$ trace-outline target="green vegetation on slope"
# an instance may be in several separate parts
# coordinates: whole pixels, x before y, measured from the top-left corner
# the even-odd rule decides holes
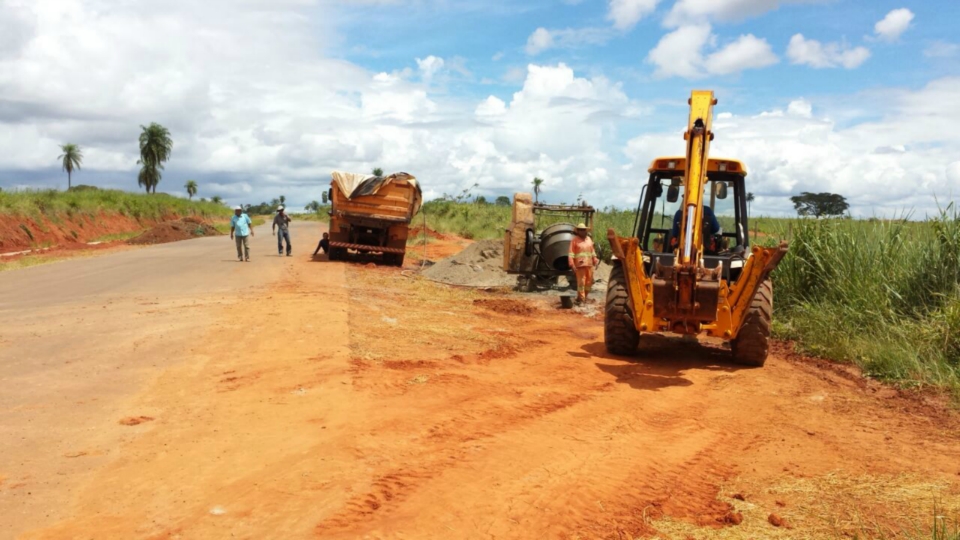
[[[935,385],[950,389],[955,397],[960,398],[960,216],[953,207],[927,222],[831,220],[785,220],[780,224],[781,236],[790,236],[790,252],[774,274],[777,334],[794,339],[807,351],[832,359],[856,362],[870,376],[909,385]]]
[[[952,207],[937,218],[923,222],[902,220],[798,219],[759,218],[751,221],[751,239],[758,231],[761,243],[776,244],[781,238],[790,241],[790,251],[773,276],[775,288],[775,329],[779,338],[795,340],[805,352],[840,361],[857,363],[868,376],[909,386],[933,385],[948,390],[960,400],[960,213]],[[428,201],[411,225],[420,226],[425,218],[429,229],[475,239],[502,238],[511,217],[511,207],[448,201]],[[636,211],[605,208],[595,216],[594,234],[602,257],[609,253],[604,231],[612,227],[621,235],[631,234]]]
[[[231,210],[224,205],[211,202],[191,201],[161,193],[148,195],[115,190],[104,190],[82,186],[77,186],[68,191],[44,190],[0,191],[0,214],[19,215],[36,218],[78,214],[85,215],[94,215],[101,212],[113,212],[139,219],[158,219],[174,214],[181,216],[199,216],[207,218],[227,217],[231,215]]]

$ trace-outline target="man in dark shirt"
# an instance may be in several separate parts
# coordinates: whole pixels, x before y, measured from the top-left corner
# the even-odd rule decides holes
[[[289,229],[290,217],[285,214],[284,206],[280,206],[277,210],[277,213],[273,221],[272,229],[277,236],[278,242],[278,252],[281,257],[283,254],[283,250],[284,240],[286,240],[286,255],[291,256],[292,249],[291,245]]]
[[[722,228],[710,206],[704,205],[702,214],[704,231],[704,244],[708,251],[716,251],[710,247],[712,237],[722,233]],[[680,229],[682,218],[682,208],[675,213],[671,235],[671,243],[674,247],[678,244],[680,235]]]
[[[322,234],[322,238],[312,256],[316,256],[321,249],[322,249],[325,255],[329,252],[329,236],[326,232]]]

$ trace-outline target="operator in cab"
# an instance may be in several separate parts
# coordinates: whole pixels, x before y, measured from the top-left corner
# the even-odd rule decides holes
[[[718,250],[715,245],[715,236],[722,234],[722,228],[711,207],[707,205],[703,205],[703,239],[705,251],[709,253],[716,253]],[[682,217],[682,208],[675,213],[671,235],[671,246],[675,248],[679,242],[680,232]]]

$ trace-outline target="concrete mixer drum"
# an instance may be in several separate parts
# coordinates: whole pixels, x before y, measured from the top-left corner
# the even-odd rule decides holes
[[[557,272],[569,272],[571,269],[569,265],[569,257],[570,245],[575,235],[575,225],[568,223],[556,223],[548,227],[541,232],[539,237],[541,257],[546,265]]]
[[[559,277],[571,279],[573,273],[568,260],[570,244],[574,237],[576,224],[582,222],[591,229],[595,210],[584,202],[578,205],[549,205],[531,202],[528,194],[517,193],[514,200],[514,216],[510,228],[506,229],[504,271],[518,275],[518,290],[532,291],[539,287],[555,285]]]

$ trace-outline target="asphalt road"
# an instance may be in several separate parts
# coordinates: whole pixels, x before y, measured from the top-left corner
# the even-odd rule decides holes
[[[199,292],[227,291],[258,284],[277,275],[276,237],[271,235],[269,226],[260,226],[251,240],[252,261],[248,266],[237,262],[234,241],[225,236],[204,238],[158,245],[96,257],[68,260],[43,266],[11,271],[0,274],[0,317],[25,310],[51,306],[64,306],[75,301],[97,296],[122,298],[132,295],[187,295]],[[321,224],[308,222],[294,222],[290,231],[297,256],[312,253],[320,236]]]
[[[135,394],[164,369],[179,362],[211,324],[213,311],[227,305],[243,311],[245,297],[252,296],[276,282],[294,263],[310,257],[324,224],[294,221],[291,231],[295,257],[277,257],[275,238],[266,225],[256,229],[251,244],[251,263],[238,263],[233,242],[226,235],[152,246],[0,273],[0,419],[0,538],[8,538],[57,518],[69,500],[72,488],[90,471],[113,457],[125,434],[117,429],[117,417]],[[262,317],[250,312],[251,323],[264,324]]]

